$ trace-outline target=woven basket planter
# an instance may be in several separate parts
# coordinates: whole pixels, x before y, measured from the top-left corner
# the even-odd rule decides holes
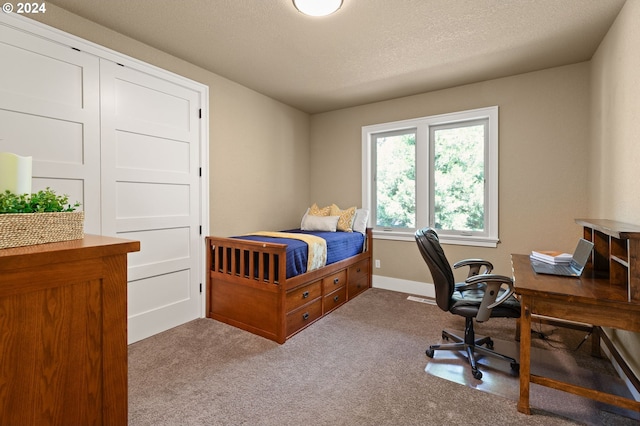
[[[84,211],[79,211],[75,212],[57,212],[35,213],[0,214],[0,249],[79,239],[84,237]]]

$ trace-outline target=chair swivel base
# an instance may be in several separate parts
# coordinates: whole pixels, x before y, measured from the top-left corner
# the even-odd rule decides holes
[[[473,378],[480,380],[482,377],[482,373],[478,368],[476,357],[476,353],[483,355],[490,356],[510,362],[510,366],[513,371],[519,371],[519,362],[513,358],[496,352],[492,350],[494,344],[489,336],[478,339],[471,339],[469,344],[464,339],[446,331],[442,331],[442,338],[445,340],[452,340],[456,343],[432,345],[426,350],[426,355],[432,359],[436,350],[457,351],[462,351],[466,352],[467,358],[471,366]]]

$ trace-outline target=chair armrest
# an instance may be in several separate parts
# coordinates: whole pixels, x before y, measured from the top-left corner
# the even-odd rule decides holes
[[[493,266],[491,262],[481,259],[466,259],[457,262],[452,266],[456,269],[461,267],[468,266],[469,268],[468,277],[479,275],[481,267],[484,266],[485,270],[482,274],[489,274],[493,270]]]
[[[493,274],[484,274],[470,277],[464,282],[471,285],[477,285],[481,283],[486,284],[484,295],[476,318],[477,323],[487,321],[490,317],[492,309],[506,301],[510,296],[514,294],[515,290],[513,282],[511,278],[505,276]],[[500,291],[505,284],[507,287],[501,294]]]
[[[455,291],[462,292],[470,290],[477,290],[483,288],[482,284],[484,284],[484,282],[480,282],[478,283],[469,284],[463,283],[456,283],[455,286]]]

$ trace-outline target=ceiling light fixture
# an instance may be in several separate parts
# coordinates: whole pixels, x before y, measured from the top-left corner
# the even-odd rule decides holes
[[[341,7],[343,0],[293,0],[294,6],[301,12],[307,15],[316,17],[329,15],[337,11]]]

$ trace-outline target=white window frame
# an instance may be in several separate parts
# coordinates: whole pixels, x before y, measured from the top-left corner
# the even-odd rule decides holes
[[[438,231],[441,243],[489,247],[496,247],[499,241],[498,228],[498,106],[488,107],[458,112],[365,126],[362,127],[362,206],[371,212],[369,226],[373,226],[373,237],[377,239],[385,239],[407,241],[414,241],[415,230],[433,225],[433,209],[429,204],[432,185],[431,180],[431,154],[430,127],[474,120],[488,119],[487,144],[485,148],[485,232],[481,233]],[[406,129],[416,129],[416,229],[390,229],[376,228],[375,221],[373,159],[372,135],[384,132],[400,131]]]

